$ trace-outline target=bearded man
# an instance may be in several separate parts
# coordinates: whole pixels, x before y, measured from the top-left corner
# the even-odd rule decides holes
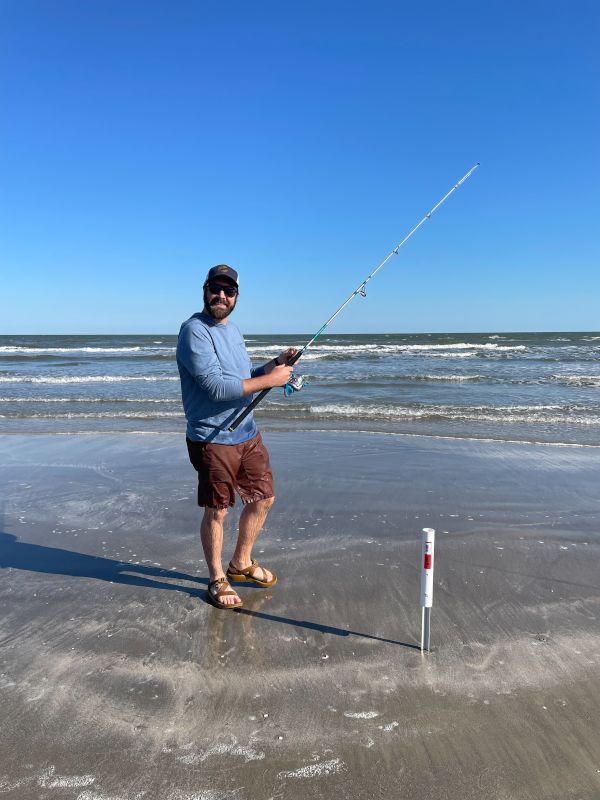
[[[198,505],[204,508],[200,529],[203,549],[209,573],[208,600],[219,609],[234,609],[242,606],[242,601],[229,582],[247,582],[264,587],[274,586],[277,576],[252,558],[252,547],[263,526],[275,498],[273,478],[268,455],[251,413],[232,433],[227,428],[249,403],[253,393],[287,384],[293,369],[288,363],[297,351],[290,347],[263,366],[253,369],[240,331],[229,319],[239,298],[239,278],[236,270],[223,263],[210,269],[204,284],[204,308],[183,323],[179,333],[176,355],[181,382],[182,400],[187,422],[186,439],[190,461],[198,473]],[[234,506],[236,491],[244,505],[240,518],[237,543],[226,573],[222,565],[223,525],[228,509]]]

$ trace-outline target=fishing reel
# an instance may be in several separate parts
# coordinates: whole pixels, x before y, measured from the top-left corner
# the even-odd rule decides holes
[[[287,397],[293,396],[294,392],[300,391],[304,386],[308,385],[305,376],[299,375],[292,373],[288,382],[283,386],[284,392],[284,396]]]

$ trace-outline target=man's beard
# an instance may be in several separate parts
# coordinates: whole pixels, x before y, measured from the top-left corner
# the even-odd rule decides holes
[[[225,306],[218,305],[221,301],[219,297],[212,297],[212,299],[209,303],[205,293],[205,310],[213,319],[221,321],[230,315],[234,309],[237,301],[237,297],[233,298],[233,302],[226,301],[227,305]]]

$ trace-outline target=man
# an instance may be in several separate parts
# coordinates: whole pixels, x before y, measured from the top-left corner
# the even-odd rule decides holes
[[[268,512],[274,501],[273,479],[268,455],[251,413],[232,433],[227,428],[250,401],[251,395],[264,389],[286,385],[293,370],[287,363],[297,351],[290,347],[264,366],[252,369],[242,335],[229,318],[236,305],[239,292],[238,272],[226,265],[217,265],[209,270],[204,286],[204,308],[182,324],[177,345],[177,362],[181,381],[182,399],[187,421],[187,444],[190,461],[198,473],[198,505],[205,508],[201,526],[201,540],[209,572],[208,596],[211,603],[220,609],[233,609],[243,605],[240,598],[228,581],[248,582],[265,587],[275,585],[277,576],[252,558],[252,547],[263,526]],[[223,523],[229,507],[234,506],[236,490],[245,506],[240,517],[237,544],[225,576],[222,565]]]

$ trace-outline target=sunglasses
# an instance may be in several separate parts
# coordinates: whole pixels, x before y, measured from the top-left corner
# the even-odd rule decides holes
[[[230,286],[226,286],[219,284],[211,283],[207,283],[206,287],[211,294],[215,295],[219,295],[222,290],[227,298],[232,298],[238,294],[238,289],[234,287]]]

